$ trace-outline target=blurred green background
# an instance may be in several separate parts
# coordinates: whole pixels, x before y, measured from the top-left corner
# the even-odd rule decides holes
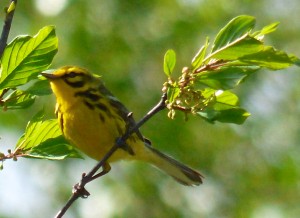
[[[186,218],[205,217],[297,218],[300,213],[300,121],[300,77],[298,68],[294,67],[287,70],[274,72],[261,71],[253,76],[236,90],[241,100],[241,105],[253,114],[244,125],[219,124],[211,125],[196,117],[190,117],[189,121],[185,122],[182,115],[178,115],[175,120],[168,120],[165,110],[142,127],[142,132],[152,140],[154,146],[202,172],[205,176],[204,184],[198,187],[183,187],[162,173],[143,163],[120,162],[114,164],[110,174],[86,186],[92,195],[86,200],[78,200],[66,214],[66,218],[87,217],[91,218],[102,217]],[[10,39],[21,34],[34,34],[45,25],[56,25],[59,41],[59,51],[54,60],[52,67],[56,68],[64,65],[79,65],[101,75],[112,92],[131,109],[138,120],[160,99],[162,84],[166,79],[162,71],[163,55],[167,49],[172,48],[177,52],[177,62],[176,71],[180,73],[182,66],[188,66],[192,58],[208,35],[212,40],[216,33],[232,18],[241,14],[256,16],[258,29],[277,20],[281,23],[278,30],[266,38],[267,43],[286,51],[300,56],[300,27],[299,16],[300,0],[262,0],[258,1],[244,0],[154,0],[150,1],[92,0],[19,0],[12,27]],[[87,171],[96,163],[87,157],[85,160],[68,160],[60,162],[28,159],[20,159],[16,162],[9,160],[4,163],[4,170],[0,172],[0,218],[32,217],[53,217],[63,205],[70,195],[71,187],[79,180],[82,173]],[[13,148],[26,126],[28,120],[44,106],[49,117],[54,117],[54,96],[47,96],[38,99],[33,107],[25,110],[0,112],[0,151],[5,152],[9,148]],[[10,1],[0,1],[0,8],[6,7]]]

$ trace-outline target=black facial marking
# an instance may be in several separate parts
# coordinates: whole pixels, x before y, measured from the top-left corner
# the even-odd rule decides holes
[[[65,77],[73,78],[79,75],[80,75],[80,74],[73,71],[70,72],[65,75]]]
[[[89,89],[85,91],[79,91],[75,93],[75,97],[80,96],[85,97],[91,100],[92,101],[96,102],[97,101],[101,98],[101,96],[92,92],[96,91],[93,89]]]
[[[77,88],[83,87],[85,83],[85,81],[84,77],[88,76],[87,75],[83,73],[77,73],[73,71],[70,72],[62,76],[63,81],[72,87]]]
[[[65,78],[62,80],[65,80],[63,81],[72,87],[75,88],[80,88],[84,86],[85,82],[83,81],[71,81],[67,79],[69,78]]]

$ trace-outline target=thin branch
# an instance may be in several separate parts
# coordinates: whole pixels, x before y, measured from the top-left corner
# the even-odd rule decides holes
[[[15,161],[20,157],[26,157],[26,153],[25,155],[21,150],[15,150],[13,153],[10,148],[9,150],[8,148],[8,154],[4,155],[6,154],[0,152],[0,161],[3,162],[6,160],[11,159],[15,160]]]
[[[57,213],[56,218],[61,218],[75,201],[80,197],[85,198],[89,197],[89,192],[85,189],[85,185],[95,179],[100,177],[108,172],[105,168],[105,165],[107,161],[117,149],[121,148],[125,144],[126,140],[130,137],[130,135],[136,132],[138,133],[139,128],[144,124],[152,117],[160,111],[167,107],[165,103],[167,96],[164,92],[161,98],[160,102],[155,106],[136,124],[132,117],[129,113],[130,124],[125,133],[122,137],[118,139],[114,145],[109,151],[88,174],[83,174],[81,181],[74,186],[72,195],[67,202],[63,208]],[[103,171],[97,174],[96,173],[102,166]]]
[[[9,34],[15,10],[15,8],[17,4],[17,0],[11,0],[11,2],[7,10],[6,9],[6,14],[3,27],[2,30],[0,41],[0,58],[2,57],[5,47],[6,47]]]

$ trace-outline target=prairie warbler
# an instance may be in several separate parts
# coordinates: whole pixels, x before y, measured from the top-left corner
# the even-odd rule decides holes
[[[120,137],[125,133],[129,120],[128,116],[129,112],[126,108],[104,85],[100,77],[92,74],[88,71],[79,67],[71,66],[65,66],[51,73],[46,71],[42,73],[50,82],[53,91],[56,97],[57,102],[56,107],[56,114],[62,131],[66,139],[72,144],[92,158],[99,160],[106,154],[115,143],[116,139]],[[111,162],[122,159],[129,159],[145,161],[157,167],[171,176],[183,185],[198,185],[202,183],[202,175],[196,171],[188,167],[159,151],[151,146],[149,141],[138,133],[133,133],[125,142],[129,149],[118,149],[107,161]],[[110,171],[110,166],[107,162],[103,170]]]

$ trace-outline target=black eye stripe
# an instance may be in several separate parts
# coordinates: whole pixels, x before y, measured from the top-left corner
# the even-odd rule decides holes
[[[79,73],[74,71],[72,71],[62,76],[62,78],[66,84],[67,83],[70,86],[75,88],[79,88],[83,87],[85,83],[85,78],[83,77],[87,77],[87,75],[83,73]]]
[[[70,71],[72,72],[69,72],[63,75],[62,78],[68,78],[83,77],[87,75],[83,73],[78,72],[80,73],[74,71]]]
[[[83,87],[85,83],[83,80],[79,81],[72,81],[67,79],[69,78],[65,78],[63,79],[65,83],[66,83],[72,87],[77,88]]]
[[[75,78],[73,77],[79,76],[79,74],[74,72],[75,71],[72,71],[67,74],[65,75],[70,78]]]

